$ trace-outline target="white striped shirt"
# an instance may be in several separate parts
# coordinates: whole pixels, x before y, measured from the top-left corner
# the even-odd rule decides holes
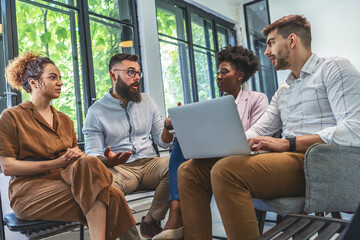
[[[266,111],[256,124],[251,127],[246,133],[248,138],[258,136],[270,136],[282,128],[282,137],[318,134],[324,142],[329,144],[360,147],[360,74],[355,68],[347,59],[335,57],[329,58],[320,58],[314,53],[304,65],[301,71],[298,79],[291,73],[283,84],[279,87]]]

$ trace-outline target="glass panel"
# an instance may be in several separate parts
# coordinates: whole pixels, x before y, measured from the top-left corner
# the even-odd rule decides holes
[[[1,16],[2,12],[0,11],[0,54],[0,114],[7,106],[6,89],[5,73],[4,52],[3,47],[2,47],[4,43],[3,40],[3,34],[2,25],[1,20],[2,22],[2,18]],[[1,8],[1,4],[0,2],[0,6]]]
[[[157,1],[157,20],[158,32],[171,37],[178,38],[182,40],[186,40],[185,22],[183,10],[175,6],[168,4],[165,3],[161,1]]]
[[[184,104],[193,102],[191,87],[190,74],[190,70],[188,52],[187,44],[162,37],[160,40],[160,51],[161,57],[162,75],[165,98],[166,109],[177,106],[178,102]]]
[[[248,37],[249,49],[253,50],[255,54],[259,59],[260,65],[259,70],[254,76],[252,82],[252,86],[253,90],[264,92],[270,100],[278,87],[276,74],[270,61],[264,56],[264,52],[266,48],[266,37],[262,34],[262,30],[269,25],[267,5],[265,0],[262,1],[258,1],[255,3],[245,5],[247,28]]]
[[[133,28],[131,27],[114,22],[94,17],[90,17],[90,21],[91,43],[92,49],[93,61],[94,75],[95,79],[96,97],[97,99],[101,99],[108,91],[112,85],[111,80],[109,74],[108,65],[110,58],[114,55],[118,53],[126,53],[135,54],[133,30]]]
[[[212,27],[212,22],[207,20],[202,17],[192,13],[191,16],[191,27],[192,31],[193,43],[199,46],[206,47],[206,48],[214,50],[214,43]]]
[[[88,1],[89,11],[105,16],[110,17],[131,23],[132,21],[132,11],[131,0],[90,0]]]
[[[17,33],[18,37],[19,55],[23,52],[31,50],[42,54],[51,58],[59,69],[62,75],[62,80],[64,84],[62,90],[61,97],[53,101],[52,105],[60,111],[68,115],[74,122],[75,130],[78,134],[78,138],[81,142],[82,136],[81,132],[82,124],[82,119],[84,115],[82,108],[83,96],[82,84],[80,84],[81,72],[79,68],[80,64],[79,41],[77,21],[78,17],[76,12],[68,9],[59,7],[50,9],[46,4],[39,4],[35,5],[17,1],[16,6],[17,18]],[[29,94],[23,93],[23,100],[29,99]]]
[[[217,29],[218,45],[220,51],[222,48],[227,46],[228,44],[229,46],[228,33],[228,29],[225,28],[219,25],[217,25]]]
[[[211,51],[205,50],[195,47],[194,50],[195,64],[197,84],[199,101],[207,100],[219,96],[219,92],[216,83],[216,72],[215,53]]]

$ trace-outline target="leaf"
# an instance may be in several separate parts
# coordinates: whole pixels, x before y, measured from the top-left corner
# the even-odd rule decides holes
[[[65,29],[67,28],[62,27],[58,27],[56,30],[57,39],[60,41],[66,39],[67,37],[67,32],[69,32]]]
[[[92,48],[94,49],[94,50],[98,52],[102,52],[106,50],[106,47],[103,45],[98,45]]]
[[[49,44],[51,40],[51,32],[46,32],[40,36],[41,42],[45,45]]]

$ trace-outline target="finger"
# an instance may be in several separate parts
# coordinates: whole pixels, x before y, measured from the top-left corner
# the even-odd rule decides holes
[[[118,152],[115,156],[114,159],[120,159],[118,158],[122,155],[122,151]]]
[[[105,149],[104,154],[104,156],[108,157],[109,154],[111,150],[110,146],[109,146]]]

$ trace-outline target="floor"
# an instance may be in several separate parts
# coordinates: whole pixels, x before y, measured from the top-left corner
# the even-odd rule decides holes
[[[137,222],[140,222],[142,216],[146,214],[152,200],[152,197],[148,197],[152,195],[152,192],[145,192],[141,193],[130,195],[126,197],[128,201],[130,207],[134,212],[134,216]],[[79,228],[74,228],[69,231],[60,233],[55,236],[49,237],[43,237],[46,232],[42,232],[34,234],[30,237],[33,239],[38,239],[61,240],[73,240],[79,239]],[[211,203],[212,214],[213,220],[213,235],[215,236],[226,237],[225,232],[222,224],[221,219],[214,200]],[[5,186],[9,179],[2,174],[0,174],[0,178],[1,196],[3,205],[3,209],[4,213],[11,211],[8,201],[7,192],[7,186]],[[5,227],[6,235],[6,239],[13,240],[21,240],[30,239],[26,236],[18,233],[11,232]],[[268,222],[264,226],[264,232],[271,228],[276,224]],[[276,220],[276,214],[272,213],[268,213],[266,218],[272,220]],[[351,219],[352,215],[350,214],[342,214],[344,219]],[[85,233],[85,239],[88,240],[90,239],[88,230],[86,228]],[[141,197],[147,197],[139,200],[133,200]],[[164,221],[161,223],[164,224]]]

